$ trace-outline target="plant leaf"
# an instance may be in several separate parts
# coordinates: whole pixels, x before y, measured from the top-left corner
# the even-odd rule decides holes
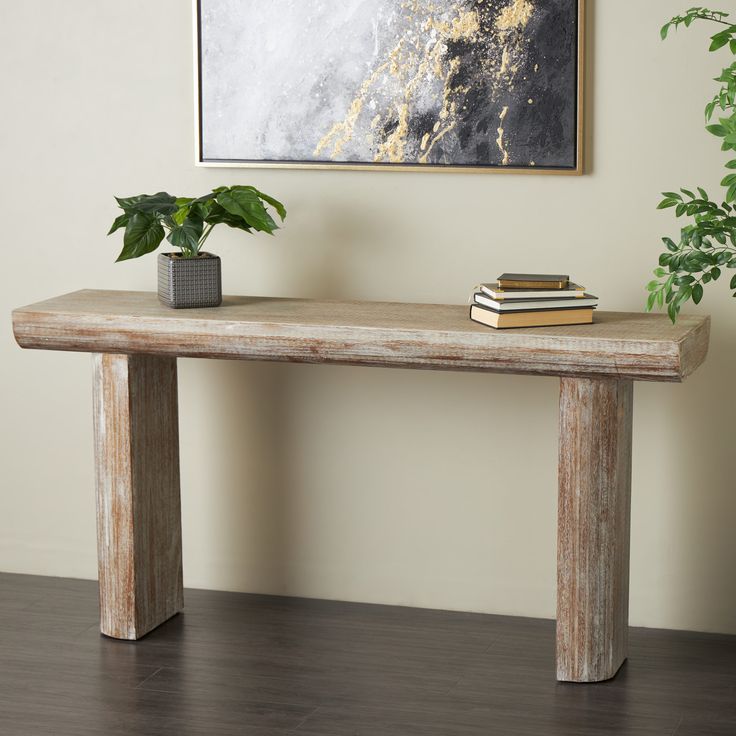
[[[725,137],[728,132],[724,126],[720,124],[714,124],[706,126],[706,130],[716,136],[721,137]]]
[[[216,200],[226,211],[237,218],[241,218],[245,223],[254,229],[272,234],[278,227],[273,219],[268,213],[255,191],[241,187],[233,187],[229,190],[218,192]]]
[[[199,248],[199,241],[203,233],[204,222],[198,217],[189,215],[182,223],[171,229],[166,238],[171,244],[185,252],[197,253]]]
[[[717,34],[712,37],[712,43],[710,44],[709,51],[715,51],[726,45],[730,40],[730,35],[727,31]]]
[[[108,236],[116,231],[121,228],[126,226],[130,218],[129,214],[124,212],[124,213],[117,217],[114,221],[108,233],[107,234]]]
[[[285,206],[281,202],[270,196],[256,189],[258,196],[272,206],[277,212],[282,222],[285,220],[287,212]]]
[[[135,207],[146,195],[136,195],[136,196],[120,198],[115,196],[115,198],[120,208],[127,211]]]
[[[119,205],[124,211],[130,214],[136,213],[153,214],[158,214],[162,216],[171,215],[178,209],[176,202],[176,198],[165,192],[160,192],[154,195],[137,195],[133,197],[123,198],[115,198]]]
[[[153,215],[137,213],[132,215],[126,227],[124,238],[124,247],[116,261],[121,261],[139,257],[153,251],[159,246],[166,232]]]
[[[211,225],[224,224],[234,228],[240,229],[246,232],[251,233],[253,229],[241,218],[233,215],[226,210],[216,201],[201,205],[195,205],[201,214],[200,208],[207,207],[207,211],[204,213],[203,218],[206,223]]]

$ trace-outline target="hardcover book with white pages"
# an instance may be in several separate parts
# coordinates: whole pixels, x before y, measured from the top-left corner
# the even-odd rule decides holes
[[[498,282],[480,284],[475,291],[479,291],[496,300],[515,299],[540,298],[550,298],[553,294],[555,298],[578,298],[584,296],[585,287],[572,283],[568,283],[568,287],[562,290],[538,289],[527,289],[503,288],[499,286]]]
[[[592,323],[594,311],[592,308],[550,310],[501,313],[475,304],[470,307],[470,319],[481,324],[497,329],[519,328],[553,326],[587,324]]]
[[[579,297],[567,298],[557,298],[500,300],[492,298],[482,292],[475,292],[473,299],[474,303],[497,312],[514,312],[537,311],[566,309],[594,308],[598,306],[598,299],[595,295],[585,294]]]

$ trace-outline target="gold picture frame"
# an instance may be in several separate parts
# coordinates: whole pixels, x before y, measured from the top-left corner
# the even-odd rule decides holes
[[[193,36],[195,67],[194,84],[195,128],[195,164],[200,167],[213,168],[244,168],[359,171],[368,170],[441,173],[504,174],[573,176],[585,174],[585,109],[584,100],[586,57],[585,39],[586,31],[586,0],[573,0],[577,4],[576,21],[576,48],[575,121],[574,165],[566,167],[501,165],[462,165],[423,163],[352,162],[312,160],[253,160],[204,158],[203,151],[202,67],[201,8],[202,0],[193,0]]]

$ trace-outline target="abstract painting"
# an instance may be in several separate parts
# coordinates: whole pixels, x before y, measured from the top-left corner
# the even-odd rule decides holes
[[[580,174],[582,18],[582,0],[269,0],[197,0],[198,105],[198,162],[213,165],[293,165],[300,166],[512,170],[546,170]]]

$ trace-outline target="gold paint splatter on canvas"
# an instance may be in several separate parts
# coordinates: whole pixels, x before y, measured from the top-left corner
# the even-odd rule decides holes
[[[529,0],[514,0],[511,4],[504,8],[496,21],[496,28],[500,31],[506,31],[519,28],[524,28],[530,20],[534,11],[534,7]]]
[[[362,82],[343,119],[333,125],[316,146],[314,156],[326,155],[333,160],[338,159],[354,136],[362,115],[361,133],[374,149],[374,162],[403,163],[412,161],[426,165],[435,146],[462,122],[457,111],[466,110],[465,97],[471,87],[455,82],[461,59],[448,51],[453,44],[461,43],[479,48],[482,61],[480,69],[490,101],[496,101],[504,92],[512,90],[526,51],[524,30],[533,16],[534,4],[529,0],[512,0],[500,10],[492,26],[482,27],[479,11],[461,0],[435,4],[430,0],[401,0],[401,12],[407,28],[396,44]],[[503,124],[510,107],[504,103],[499,119],[497,144],[502,156],[501,165],[509,165],[512,157]],[[413,112],[428,109],[438,110],[425,131],[409,131]]]
[[[509,110],[509,106],[504,106],[499,117],[499,126],[497,130],[498,136],[496,140],[497,145],[503,157],[502,160],[502,165],[508,165],[510,157],[509,152],[505,144],[504,139],[505,131],[503,125]]]

